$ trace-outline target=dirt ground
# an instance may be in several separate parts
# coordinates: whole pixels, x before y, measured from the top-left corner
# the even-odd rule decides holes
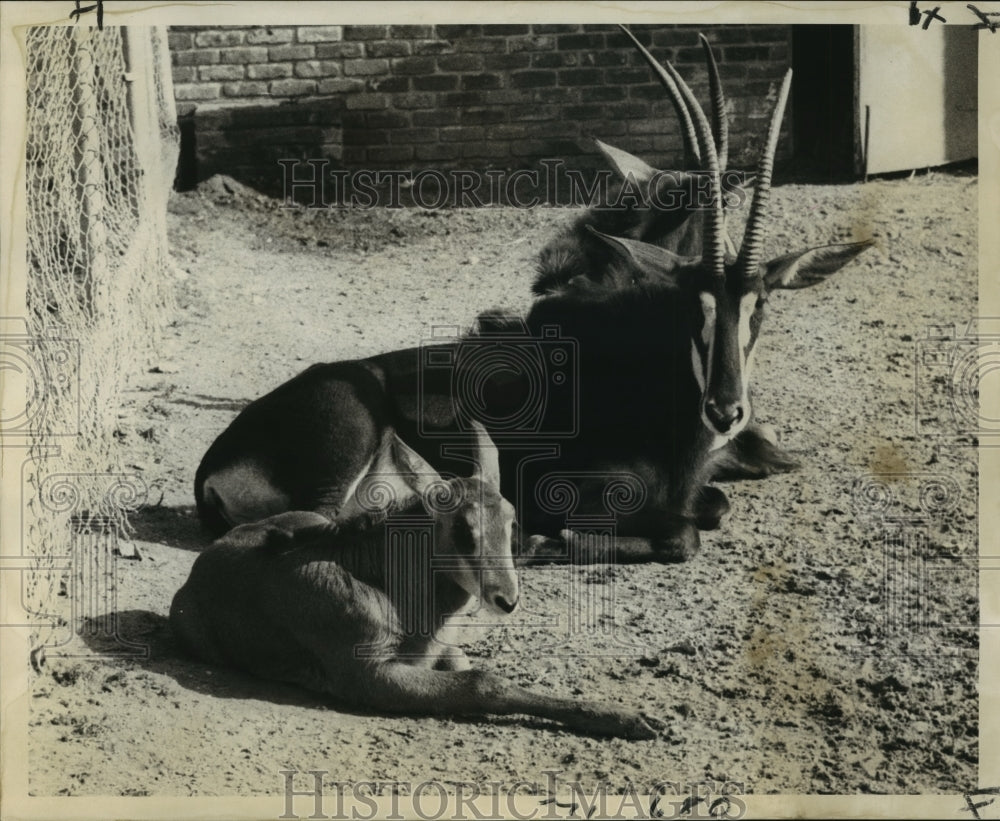
[[[338,781],[385,780],[543,781],[547,769],[590,786],[608,780],[613,791],[665,781],[732,781],[755,793],[908,793],[964,790],[976,784],[978,745],[977,464],[973,437],[927,435],[947,429],[948,415],[914,424],[914,362],[929,325],[964,324],[976,314],[976,180],[968,174],[931,174],[845,186],[776,187],[769,245],[774,253],[875,233],[878,245],[819,287],[776,295],[757,350],[755,412],[804,463],[798,473],[726,486],[733,511],[688,564],[597,568],[535,567],[521,570],[523,609],[502,629],[472,631],[467,649],[473,664],[546,692],[599,698],[640,709],[667,723],[660,739],[641,742],[588,738],[521,718],[480,721],[376,716],[344,710],[304,691],[197,664],[176,649],[166,619],[171,599],[205,543],[193,512],[192,482],[201,455],[242,406],[314,362],[357,357],[421,342],[438,326],[467,326],[486,307],[528,308],[533,255],[570,215],[566,210],[354,211],[288,209],[217,179],[172,200],[171,243],[178,266],[179,307],[154,369],[134,376],[120,430],[130,467],[146,479],[153,505],[134,518],[141,561],[119,560],[116,618],[120,637],[149,647],[148,659],[92,655],[119,648],[108,636],[85,634],[73,640],[78,657],[50,657],[32,683],[29,772],[35,795],[281,795],[283,769],[326,770]],[[567,634],[568,589],[583,588],[614,619]],[[921,395],[943,397],[948,373],[939,368],[922,374]]]

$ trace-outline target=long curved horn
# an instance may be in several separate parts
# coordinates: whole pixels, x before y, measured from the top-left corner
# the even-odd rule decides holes
[[[713,273],[720,278],[725,276],[725,253],[724,220],[719,163],[709,124],[703,110],[689,87],[669,61],[661,68],[671,76],[677,85],[687,105],[694,115],[701,152],[706,164],[710,180],[710,194],[711,200],[707,223],[706,249]]]
[[[725,172],[728,162],[728,120],[725,109],[726,104],[718,69],[711,46],[703,33],[698,35],[706,55],[708,69],[713,112],[713,131],[720,169]]]
[[[663,70],[662,66],[628,29],[624,25],[620,25],[621,30],[629,37],[647,63],[648,63],[668,93],[682,126],[682,136],[687,167],[691,167],[692,162],[696,166],[701,164],[701,155],[692,116],[673,78]]]
[[[500,471],[498,450],[483,425],[473,419],[469,421],[476,434],[476,452],[475,457],[478,467],[476,474],[481,480],[499,490],[500,486]]]
[[[786,73],[778,96],[769,126],[765,150],[760,162],[756,185],[739,258],[739,266],[743,276],[749,278],[755,276],[760,261],[765,230],[764,225],[767,215],[774,159],[782,120],[790,89],[792,72],[790,68]]]

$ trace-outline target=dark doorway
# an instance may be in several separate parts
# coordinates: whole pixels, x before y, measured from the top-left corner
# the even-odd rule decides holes
[[[848,25],[794,25],[792,29],[792,66],[794,71],[792,88],[794,156],[794,172],[799,179],[823,183],[854,179],[859,165],[857,155],[862,124],[857,122],[856,90],[855,27]]]

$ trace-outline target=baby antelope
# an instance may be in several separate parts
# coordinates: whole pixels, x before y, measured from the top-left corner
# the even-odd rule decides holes
[[[424,459],[387,429],[372,470],[355,493],[355,504],[365,512],[335,523],[315,512],[291,511],[235,528],[204,551],[195,561],[189,578],[173,599],[170,615],[171,628],[184,648],[204,661],[230,665],[262,677],[293,683],[329,695],[342,704],[380,712],[473,716],[520,714],[553,720],[576,732],[649,740],[657,731],[634,711],[528,691],[491,672],[472,670],[463,651],[454,644],[448,617],[478,608],[504,617],[518,606],[519,588],[511,548],[514,507],[500,495],[498,453],[484,428],[476,425],[476,471],[472,476],[444,481]],[[378,496],[381,507],[369,502]]]

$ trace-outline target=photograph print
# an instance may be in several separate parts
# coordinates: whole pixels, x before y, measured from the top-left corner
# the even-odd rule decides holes
[[[745,817],[794,812],[805,817],[994,817],[992,658],[987,650],[990,521],[979,518],[998,430],[986,383],[1000,331],[980,262],[979,106],[994,17],[957,4],[902,3],[815,19],[804,3],[759,16],[736,3],[696,11],[511,6],[312,4],[117,8],[103,3],[4,4],[4,181],[3,364],[3,576],[5,809],[10,818],[54,817],[92,806],[94,817],[195,817],[225,798],[234,817]]]

